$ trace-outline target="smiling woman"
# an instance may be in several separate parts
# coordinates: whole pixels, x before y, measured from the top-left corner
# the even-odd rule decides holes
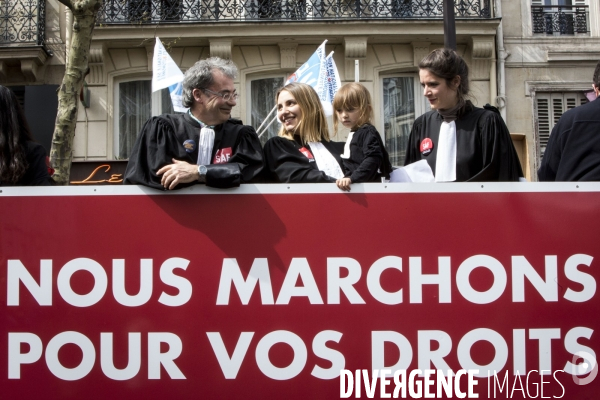
[[[469,181],[518,181],[523,175],[517,154],[512,143],[509,131],[496,108],[487,105],[482,108],[475,107],[467,98],[469,94],[468,68],[466,63],[455,51],[447,49],[435,49],[419,63],[420,72],[419,76],[424,95],[432,109],[415,120],[410,135],[405,161],[406,165],[425,159],[434,173],[436,182]]]
[[[283,183],[332,183],[343,176],[340,155],[343,150],[343,143],[330,141],[329,131],[322,106],[317,94],[311,86],[303,83],[290,83],[279,90],[276,96],[277,108],[277,117],[282,123],[278,136],[268,140],[264,148],[265,156],[268,172],[272,181]]]

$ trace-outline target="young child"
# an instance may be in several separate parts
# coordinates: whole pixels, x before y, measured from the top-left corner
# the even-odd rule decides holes
[[[351,130],[348,136],[344,149],[344,153],[341,155],[345,177],[335,181],[337,185],[342,190],[349,191],[351,183],[372,182],[381,182],[382,177],[388,179],[392,168],[388,155],[379,133],[371,123],[373,119],[373,109],[370,94],[364,86],[358,83],[348,83],[341,87],[336,94],[333,102],[334,114],[334,127],[337,134],[339,123]]]

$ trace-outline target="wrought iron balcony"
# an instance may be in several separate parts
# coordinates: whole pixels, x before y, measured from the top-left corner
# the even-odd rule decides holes
[[[2,0],[0,3],[0,46],[40,46],[45,47],[45,0]]]
[[[387,19],[443,19],[443,0],[105,0],[98,17],[98,24],[149,24],[191,22],[240,22],[342,20]],[[455,0],[455,18],[491,18],[490,0]]]
[[[533,33],[536,34],[559,35],[564,35],[585,34],[589,33],[589,25],[588,21],[589,17],[588,6],[532,6],[532,11]]]

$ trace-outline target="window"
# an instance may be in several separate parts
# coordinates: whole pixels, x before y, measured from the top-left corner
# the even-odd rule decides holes
[[[537,136],[539,139],[540,153],[540,161],[543,156],[549,139],[550,134],[554,126],[565,111],[571,109],[588,102],[587,98],[580,92],[557,92],[553,93],[536,93],[536,106]]]
[[[257,129],[260,139],[263,146],[269,138],[277,136],[280,126],[276,119],[276,110],[269,115],[276,105],[275,98],[277,90],[283,86],[287,76],[280,75],[275,77],[268,77],[253,79],[249,81],[249,99],[247,99],[248,115],[249,124]]]
[[[411,129],[415,118],[430,110],[429,105],[421,94],[419,79],[413,74],[404,76],[386,77],[382,78],[383,102],[384,142],[389,154],[392,165],[396,166],[400,166],[404,165],[406,150]]]
[[[115,83],[114,142],[114,155],[115,159],[128,159],[136,139],[145,122],[152,116],[168,113],[173,113],[173,108],[168,88],[152,93],[150,80],[135,80],[131,81],[121,81]]]
[[[566,35],[585,34],[589,33],[588,12],[587,0],[532,0],[532,12],[533,34],[558,35]]]

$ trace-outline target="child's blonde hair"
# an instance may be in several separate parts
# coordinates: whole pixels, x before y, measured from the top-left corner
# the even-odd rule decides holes
[[[370,92],[360,83],[353,82],[343,85],[337,92],[333,101],[333,107],[334,111],[333,116],[334,128],[337,135],[339,120],[337,114],[337,110],[350,110],[357,109],[361,110],[356,126],[353,129],[357,128],[367,123],[372,124],[372,120],[374,119]]]
[[[282,125],[278,135],[287,138],[293,138],[293,134],[298,134],[303,143],[312,142],[318,142],[322,140],[329,141],[330,137],[328,128],[321,102],[316,92],[313,87],[305,83],[293,82],[279,89],[276,95],[276,102],[282,91],[287,91],[294,97],[302,112],[302,116],[300,121],[294,132],[288,132],[283,124]]]

